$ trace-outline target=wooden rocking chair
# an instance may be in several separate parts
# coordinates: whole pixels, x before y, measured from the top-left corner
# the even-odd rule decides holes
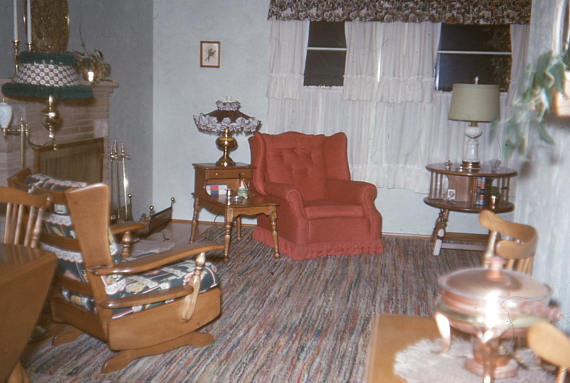
[[[113,254],[109,239],[110,234],[109,187],[104,184],[95,184],[81,188],[49,192],[56,207],[51,215],[58,215],[55,220],[50,216],[45,218],[41,241],[44,247],[58,254],[59,265],[52,294],[50,298],[50,307],[54,321],[72,325],[53,340],[53,344],[57,345],[71,341],[84,332],[103,340],[110,349],[119,353],[106,361],[101,372],[108,372],[123,368],[133,360],[145,356],[161,353],[186,345],[203,346],[213,342],[212,335],[196,331],[220,315],[220,293],[217,277],[209,264],[205,264],[205,253],[223,249],[223,245],[199,243],[159,253],[135,258],[121,259],[119,254]],[[189,259],[198,256],[196,261]]]

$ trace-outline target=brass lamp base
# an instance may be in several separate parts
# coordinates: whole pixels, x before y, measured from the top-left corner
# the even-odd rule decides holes
[[[227,127],[222,134],[216,139],[216,143],[219,149],[223,151],[222,157],[216,162],[216,166],[221,167],[234,167],[235,163],[229,156],[229,152],[237,148],[237,140],[233,137],[232,137],[231,133]]]

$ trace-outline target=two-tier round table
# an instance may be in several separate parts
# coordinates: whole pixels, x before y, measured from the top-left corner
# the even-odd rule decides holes
[[[481,250],[485,247],[463,243],[481,236],[459,233],[447,233],[446,228],[450,211],[465,213],[478,213],[484,209],[489,209],[498,214],[514,210],[514,205],[510,200],[511,178],[518,174],[515,170],[499,166],[495,167],[485,165],[478,169],[467,169],[458,164],[447,162],[426,165],[427,169],[430,173],[430,186],[429,195],[423,201],[428,205],[440,209],[432,234],[433,248],[433,255],[439,255],[442,248],[468,249]]]

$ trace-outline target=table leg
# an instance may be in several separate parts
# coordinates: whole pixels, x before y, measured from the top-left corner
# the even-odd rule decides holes
[[[278,242],[277,227],[277,215],[276,208],[273,208],[271,211],[269,216],[270,218],[272,228],[272,232],[274,243],[275,249],[274,254],[274,258],[280,258]]]
[[[446,232],[446,226],[448,221],[449,213],[449,209],[441,209],[438,217],[436,220],[435,226],[432,234],[433,248],[433,255],[437,257],[440,253],[442,245]]]
[[[231,233],[232,223],[234,218],[234,214],[233,209],[232,210],[230,206],[226,207],[225,216],[225,220],[224,225],[225,225],[224,248],[224,262],[228,262],[229,260],[229,251],[231,239]]]
[[[191,233],[189,242],[191,243],[194,242],[196,234],[198,223],[198,215],[200,207],[199,206],[199,199],[198,197],[194,197],[194,207],[193,218],[192,222]]]
[[[239,242],[241,239],[241,218],[239,215],[236,219],[236,223],[237,239]]]

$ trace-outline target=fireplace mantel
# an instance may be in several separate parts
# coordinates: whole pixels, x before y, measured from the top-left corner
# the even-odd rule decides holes
[[[105,147],[108,147],[109,125],[109,103],[111,95],[118,84],[110,80],[98,82],[93,88],[93,98],[88,100],[73,100],[58,102],[57,107],[63,122],[56,132],[56,143],[66,143],[101,137],[105,139]],[[13,106],[12,126],[18,125],[22,117],[28,124],[31,134],[32,142],[40,144],[47,140],[47,130],[41,125],[40,112],[47,105],[41,100],[33,100],[13,99],[2,95],[6,102]],[[18,136],[0,137],[0,185],[6,185],[6,178],[20,170],[20,140]],[[34,150],[26,144],[25,157],[26,167],[33,169],[34,161]],[[0,79],[0,86],[9,81],[11,79]]]

